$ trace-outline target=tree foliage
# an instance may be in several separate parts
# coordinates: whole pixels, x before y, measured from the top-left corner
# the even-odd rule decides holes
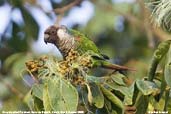
[[[112,0],[107,1],[103,0],[89,0],[76,2],[73,0],[63,0],[60,2],[56,2],[53,0],[49,0],[52,7],[56,13],[58,24],[67,18],[74,8],[82,8],[86,1],[92,4],[94,9],[94,14],[84,26],[78,22],[69,26],[86,34],[97,44],[101,51],[111,57],[111,62],[119,64],[125,64],[128,66],[136,67],[137,71],[132,73],[125,73],[113,72],[100,69],[91,69],[93,73],[89,74],[82,72],[82,67],[80,67],[80,61],[76,61],[75,65],[71,66],[69,70],[76,69],[83,74],[83,77],[75,77],[74,73],[72,73],[67,77],[63,77],[62,72],[59,66],[62,62],[56,56],[49,54],[37,54],[32,49],[32,43],[38,40],[38,36],[40,28],[39,22],[32,14],[29,9],[35,7],[42,11],[49,19],[53,20],[53,12],[49,13],[42,7],[38,4],[37,0],[24,1],[12,0],[0,0],[0,6],[7,4],[11,7],[11,12],[17,10],[21,13],[23,22],[16,22],[10,14],[8,25],[5,30],[4,33],[0,34],[1,38],[0,47],[0,104],[0,110],[33,110],[37,111],[41,110],[48,111],[70,111],[83,110],[86,112],[99,114],[106,113],[111,114],[132,113],[136,111],[137,114],[143,114],[149,111],[167,111],[171,114],[170,95],[170,88],[171,84],[170,77],[171,68],[170,63],[170,59],[171,51],[170,46],[171,40],[165,40],[170,38],[169,30],[170,32],[170,6],[169,8],[170,1],[164,0],[154,0],[148,5],[151,9],[154,22],[158,25],[158,28],[154,28],[151,21],[149,10],[145,7],[143,2],[139,1],[131,3],[117,3]],[[61,9],[66,6],[69,7],[67,10]],[[74,2],[78,4],[68,5],[74,3]]]

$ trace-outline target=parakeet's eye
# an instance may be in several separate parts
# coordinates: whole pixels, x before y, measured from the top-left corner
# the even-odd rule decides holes
[[[52,34],[56,34],[56,30],[52,30],[51,32]]]

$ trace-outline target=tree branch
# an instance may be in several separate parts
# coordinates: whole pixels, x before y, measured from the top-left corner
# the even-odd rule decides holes
[[[53,10],[57,15],[58,13],[58,18],[56,20],[55,25],[58,26],[63,17],[65,12],[69,10],[73,7],[81,3],[83,1],[81,0],[75,0],[75,1],[61,8],[57,8]]]
[[[24,96],[18,89],[7,83],[3,81],[3,80],[0,76],[0,79],[5,86],[13,93],[18,96],[19,99],[23,99],[24,97]]]
[[[58,14],[62,14],[69,10],[76,5],[80,4],[82,1],[83,0],[75,0],[75,1],[61,8],[58,8],[54,9],[54,12]]]

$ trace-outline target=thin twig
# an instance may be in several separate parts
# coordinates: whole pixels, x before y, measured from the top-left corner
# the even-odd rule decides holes
[[[64,16],[64,14],[59,14],[55,22],[55,26],[57,26],[58,27],[60,22]]]
[[[82,1],[83,0],[75,0],[75,1],[61,8],[58,8],[54,9],[54,12],[58,14],[60,14],[64,13],[69,10],[76,5],[80,4]]]
[[[9,88],[10,91],[16,95],[21,99],[25,98],[24,97],[24,95],[16,88],[9,84],[4,82],[4,85]]]
[[[83,1],[81,0],[75,0],[75,1],[61,8],[57,8],[53,10],[57,15],[58,13],[58,18],[56,20],[55,25],[58,26],[63,17],[65,13],[66,12],[72,8],[73,7],[81,3]]]

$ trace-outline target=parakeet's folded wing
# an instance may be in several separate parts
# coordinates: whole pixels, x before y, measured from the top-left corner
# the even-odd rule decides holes
[[[78,31],[74,30],[70,30],[70,33],[74,36],[75,42],[76,47],[75,45],[76,49],[77,47],[76,51],[77,49],[80,53],[84,53],[90,50],[91,51],[92,51],[97,54],[99,55],[97,56],[95,55],[92,57],[103,60],[108,59],[110,58],[106,55],[102,54],[101,53],[94,42],[87,37],[83,34]]]

